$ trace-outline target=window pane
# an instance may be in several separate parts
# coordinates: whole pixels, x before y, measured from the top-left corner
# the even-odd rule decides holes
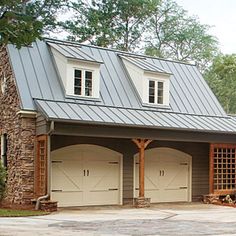
[[[92,79],[92,73],[93,72],[87,71],[85,73],[85,78],[88,79]]]
[[[155,101],[154,96],[149,96],[149,103],[154,103]]]
[[[85,96],[92,96],[92,72],[86,71],[85,72]]]
[[[75,87],[74,90],[74,94],[79,95],[81,95],[81,87]]]
[[[81,74],[82,74],[81,70],[79,70],[75,69],[74,77],[77,78],[81,78]]]
[[[155,103],[155,81],[151,81],[150,79],[149,84],[149,103]]]
[[[161,97],[158,96],[158,104],[163,104],[163,96]]]
[[[82,95],[82,91],[81,87],[82,89],[81,83],[82,85],[82,71],[80,70],[75,69],[74,72],[74,94],[77,95]]]
[[[75,86],[81,86],[81,79],[79,79],[75,78],[74,83]]]
[[[163,104],[163,88],[164,90],[163,82],[158,82],[158,87],[157,100],[158,104]]]

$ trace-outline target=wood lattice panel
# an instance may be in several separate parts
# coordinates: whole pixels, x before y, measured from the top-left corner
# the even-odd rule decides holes
[[[40,136],[38,137],[37,138],[37,148],[36,167],[36,194],[39,195],[45,195],[47,191],[46,192],[47,188],[47,136]]]
[[[210,191],[211,193],[220,194],[227,194],[236,193],[236,145],[229,145],[221,144],[223,145],[217,144],[212,144],[211,146],[210,161]]]

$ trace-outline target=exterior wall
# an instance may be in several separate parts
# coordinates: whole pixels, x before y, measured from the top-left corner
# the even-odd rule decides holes
[[[39,113],[38,112],[36,119],[36,134],[37,136],[42,135],[43,135],[49,132],[49,122],[47,122],[45,118]]]
[[[0,78],[3,78],[3,74],[5,74],[7,87],[4,95],[0,90],[0,130],[1,134],[7,134],[7,170],[8,174],[7,181],[7,187],[6,202],[13,204],[29,204],[34,196],[34,160],[35,120],[34,118],[22,118],[17,113],[20,109],[20,102],[16,87],[13,73],[11,68],[7,51],[4,47],[0,47]]]
[[[129,139],[119,139],[97,138],[62,136],[52,136],[52,150],[63,147],[68,145],[81,144],[91,144],[100,145],[114,150],[123,154],[123,194],[124,204],[130,202],[133,197],[133,157],[138,151],[138,150],[134,143]],[[167,147],[176,149],[184,152],[192,156],[192,193],[193,201],[199,199],[203,194],[207,194],[209,191],[209,144],[205,143],[170,142],[164,141],[153,141],[147,148],[163,147]]]

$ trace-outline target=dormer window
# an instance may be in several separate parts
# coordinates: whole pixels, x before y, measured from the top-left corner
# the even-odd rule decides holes
[[[76,69],[74,71],[74,93],[75,95],[86,96],[91,97],[93,94],[92,88],[93,72],[91,71]]]
[[[69,97],[72,96],[77,98],[75,99],[99,99],[100,89],[100,68],[103,63],[102,61],[98,61],[94,56],[87,53],[79,46],[75,44],[61,44],[57,43],[49,42],[50,47],[58,70],[61,81],[64,87],[65,95]]]
[[[155,80],[149,80],[149,95],[148,93],[149,99],[149,103],[154,104],[160,104],[160,105],[164,103],[164,82]]]
[[[149,105],[169,108],[169,99],[170,91],[169,87],[170,83],[171,73],[168,72],[160,68],[151,60],[141,57],[122,55],[120,55],[124,64],[135,87],[142,101],[143,105]]]

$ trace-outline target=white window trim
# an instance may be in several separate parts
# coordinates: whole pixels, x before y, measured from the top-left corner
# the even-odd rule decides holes
[[[146,89],[147,93],[147,104],[152,105],[165,106],[169,106],[169,84],[168,86],[169,80],[157,78],[149,77],[147,77],[147,85]],[[155,88],[154,99],[154,103],[149,102],[149,81],[154,81],[155,83]],[[162,82],[163,84],[163,103],[158,103],[158,82]]]
[[[164,86],[165,82],[164,80],[156,79],[148,78],[148,103],[151,104],[164,105],[165,90]],[[158,82],[164,83],[163,84],[163,103],[158,103]],[[149,102],[149,95],[150,97],[149,91],[150,87],[149,86],[149,82],[152,81],[154,82],[154,103]]]
[[[75,88],[74,82],[75,78],[75,70],[80,70],[81,72],[81,95],[75,94],[75,93],[72,95],[76,96],[90,98],[94,97],[94,70],[88,69],[82,68],[84,69],[75,67],[73,69],[73,76],[74,74],[73,81],[73,93]],[[87,72],[92,72],[92,95],[90,96],[85,95],[85,73]]]

